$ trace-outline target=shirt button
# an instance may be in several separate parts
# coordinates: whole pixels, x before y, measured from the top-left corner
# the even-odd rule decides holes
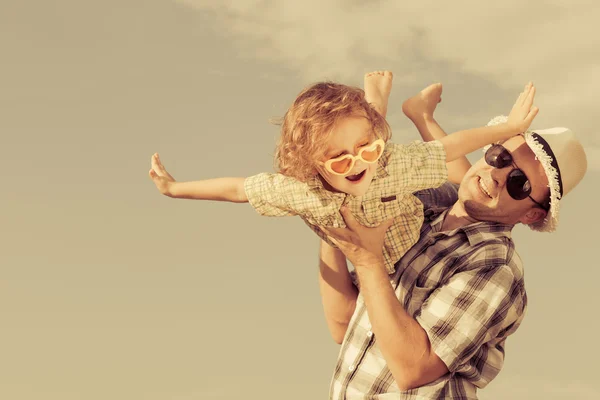
[[[373,334],[373,332],[372,331],[368,331],[366,335],[367,335],[367,337],[371,338]]]
[[[352,365],[350,365],[348,369],[350,372],[354,371],[356,367],[355,366],[353,363]]]

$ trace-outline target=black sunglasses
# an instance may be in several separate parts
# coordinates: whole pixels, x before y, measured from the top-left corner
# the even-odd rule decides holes
[[[509,195],[516,200],[521,200],[528,198],[544,210],[548,211],[549,207],[548,205],[544,205],[532,198],[530,194],[532,190],[531,184],[523,171],[515,164],[511,154],[508,150],[501,145],[497,144],[493,144],[485,153],[485,160],[487,164],[495,168],[501,169],[511,165],[513,169],[508,175],[506,183],[506,187]]]

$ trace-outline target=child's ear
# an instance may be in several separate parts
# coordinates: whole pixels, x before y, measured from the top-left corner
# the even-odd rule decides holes
[[[546,217],[547,213],[546,211],[540,208],[536,207],[531,207],[533,208],[529,209],[523,217],[521,217],[520,222],[527,225],[534,223]]]

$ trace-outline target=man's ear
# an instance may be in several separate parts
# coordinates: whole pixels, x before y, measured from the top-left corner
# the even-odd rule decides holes
[[[546,211],[540,208],[536,207],[533,207],[527,211],[521,218],[519,221],[524,224],[528,225],[536,222],[541,220],[546,217],[547,213]]]

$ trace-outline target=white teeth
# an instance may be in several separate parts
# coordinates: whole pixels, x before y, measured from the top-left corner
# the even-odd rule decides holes
[[[480,177],[479,184],[479,185],[482,190],[485,194],[491,198],[492,197],[487,187],[481,178]]]
[[[362,171],[356,174],[346,176],[346,180],[347,179],[352,182],[356,182],[362,179],[361,173],[362,175],[364,171],[365,173],[365,170]],[[360,175],[360,179],[359,177]]]

